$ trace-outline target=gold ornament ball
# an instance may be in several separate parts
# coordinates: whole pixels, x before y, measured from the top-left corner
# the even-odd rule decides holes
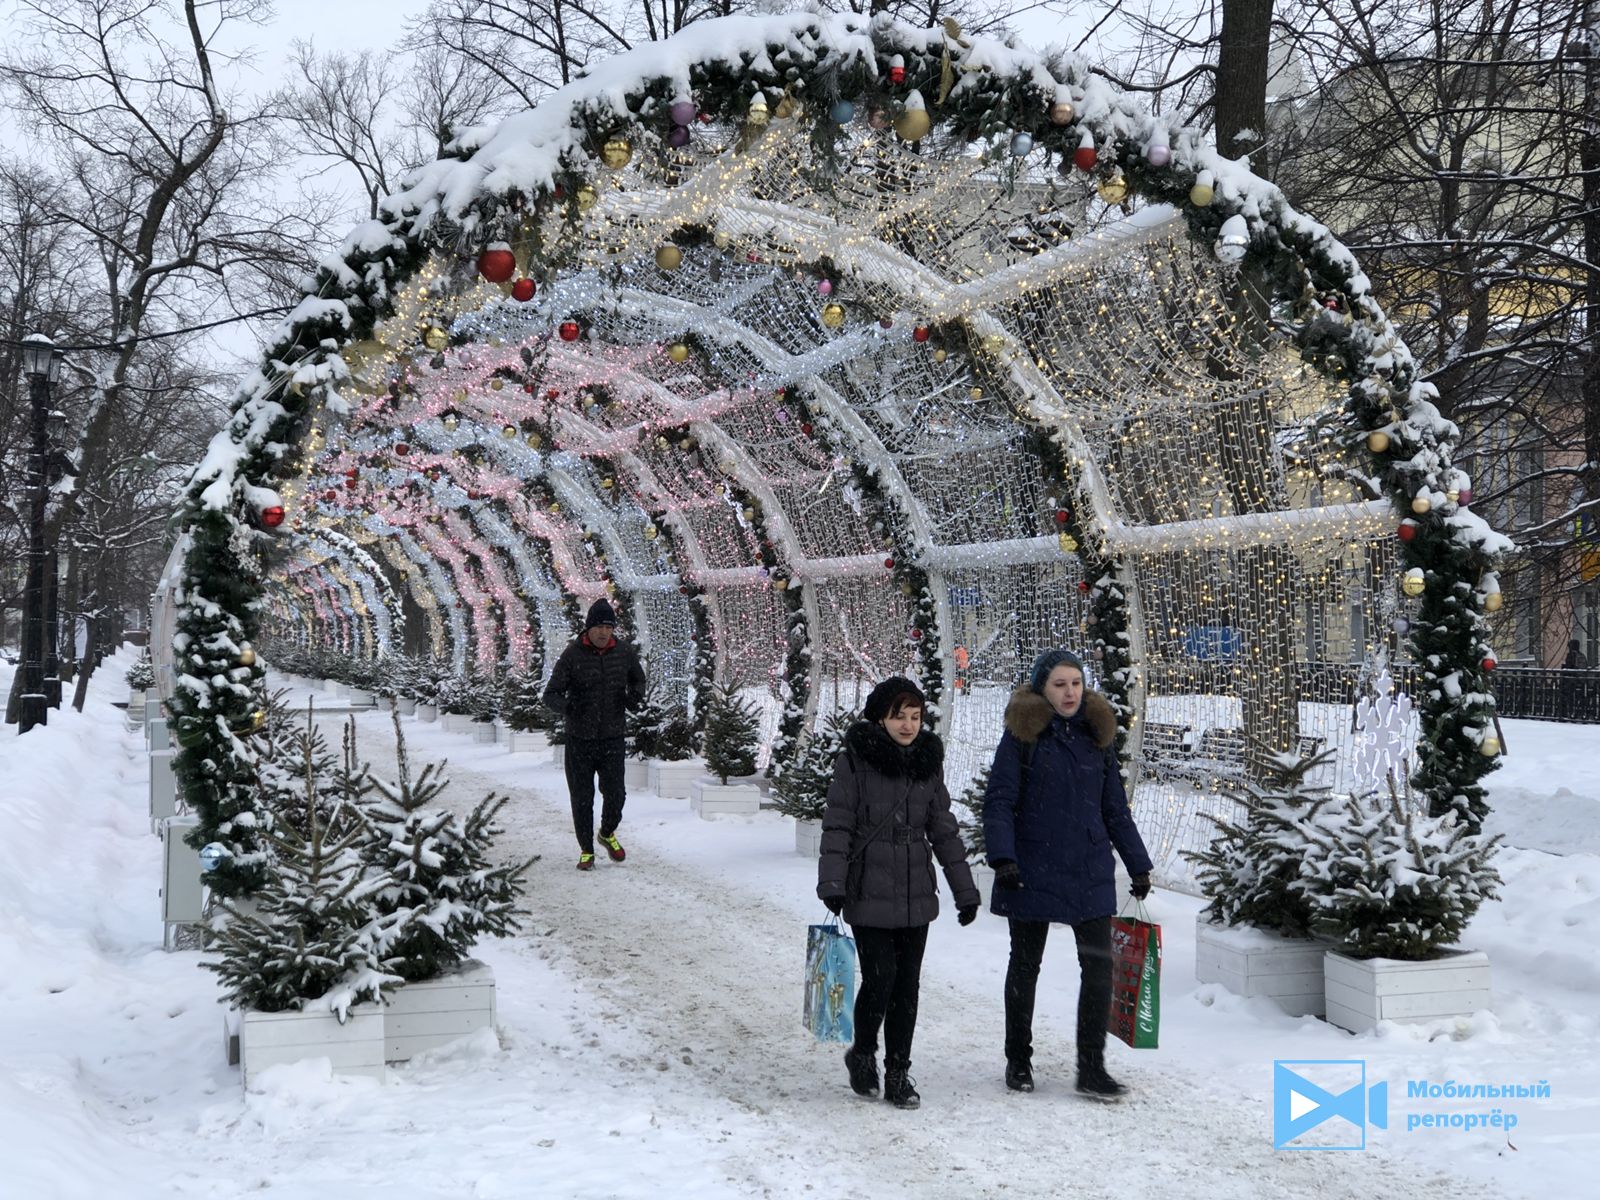
[[[599,193],[593,185],[585,183],[579,186],[576,192],[576,200],[578,209],[585,212],[593,208],[599,201]]]
[[[1369,433],[1367,440],[1367,448],[1374,453],[1383,453],[1387,451],[1391,443],[1390,436],[1385,432],[1380,430]]]
[[[936,364],[941,364],[945,362],[948,356],[948,352],[942,348],[934,350],[933,359]]]
[[[667,244],[660,247],[656,252],[655,259],[658,267],[663,270],[676,270],[681,266],[683,257],[682,252],[678,246],[671,244]]]
[[[1401,585],[1403,593],[1408,597],[1413,598],[1421,597],[1426,588],[1425,577],[1419,574],[1408,574],[1403,577]]]
[[[719,249],[725,250],[730,247],[732,240],[731,235],[722,231],[718,231],[714,236],[713,240],[715,245]]]
[[[776,111],[777,119],[788,119],[798,116],[802,111],[800,103],[790,96],[786,95],[779,101]]]
[[[250,733],[258,732],[265,727],[268,717],[266,712],[262,710],[257,710],[252,713],[250,727]]]
[[[825,326],[832,329],[836,329],[842,327],[846,319],[846,313],[844,307],[837,303],[830,303],[825,305],[821,311],[821,319]]]
[[[778,577],[771,580],[773,590],[778,591],[785,591],[788,585],[788,581],[784,578]]]
[[[1074,120],[1076,115],[1074,105],[1068,101],[1056,101],[1049,106],[1048,115],[1052,124],[1059,126],[1065,126],[1071,124]]]
[[[530,433],[526,439],[526,443],[530,448],[539,449],[542,445],[542,437],[537,433]]]
[[[455,431],[459,425],[459,418],[454,414],[447,414],[441,418],[441,423],[444,429],[451,432]]]
[[[981,400],[984,395],[984,391],[982,387],[978,386],[974,386],[969,389],[969,397],[973,400]]]
[[[502,435],[504,438],[511,439],[516,437],[518,433],[518,429],[516,425],[507,422],[502,428]]]
[[[496,391],[502,390],[504,382],[503,378],[499,376],[494,376],[489,383],[490,389]]]
[[[647,540],[655,540],[659,535],[659,529],[653,524],[645,526],[644,535]]]
[[[895,133],[903,140],[909,142],[919,141],[927,135],[931,128],[931,119],[925,109],[908,109],[894,121]]]
[[[747,115],[748,122],[753,126],[765,126],[770,118],[770,111],[764,99],[757,97],[750,105]]]
[[[1448,489],[1446,493],[1447,500],[1451,503],[1458,503],[1460,494],[1458,489]]]
[[[983,347],[986,352],[992,355],[998,355],[1005,350],[1007,343],[1006,338],[999,334],[990,334],[983,339]]]
[[[1079,548],[1079,543],[1070,533],[1062,533],[1058,535],[1058,544],[1060,549],[1066,553],[1076,553]]]
[[[1497,737],[1490,735],[1483,738],[1480,744],[1480,753],[1485,757],[1497,757],[1501,752],[1501,743]]]
[[[425,346],[431,350],[438,351],[442,350],[449,344],[449,336],[446,330],[436,325],[430,325],[424,332],[423,339]]]
[[[669,348],[668,355],[672,362],[681,364],[687,360],[690,354],[689,348],[686,344],[680,343],[675,343]]]
[[[1099,197],[1104,203],[1110,206],[1121,205],[1127,198],[1130,190],[1122,174],[1118,173],[1101,181],[1097,189]]]
[[[1484,611],[1491,613],[1497,612],[1503,607],[1503,598],[1501,593],[1497,591],[1486,594],[1484,600]]]
[[[257,658],[255,651],[248,645],[241,649],[238,660],[240,665],[246,667],[250,667],[255,665]]]
[[[619,136],[608,139],[603,145],[601,157],[606,166],[614,170],[623,168],[630,162],[633,151],[631,143],[627,138]]]
[[[1214,187],[1208,183],[1198,182],[1193,185],[1189,194],[1190,202],[1197,207],[1208,207],[1214,200]]]
[[[601,480],[601,485],[604,490],[612,490],[615,486],[613,477],[606,477]]]
[[[1411,505],[1412,512],[1418,515],[1422,515],[1428,513],[1431,509],[1431,501],[1425,496],[1419,495],[1412,500]]]
[[[754,520],[756,513],[752,507],[745,507],[742,511],[742,516],[746,521],[750,521]]]
[[[548,512],[552,514],[559,514],[561,511],[561,505],[557,502],[552,502],[548,508]]]

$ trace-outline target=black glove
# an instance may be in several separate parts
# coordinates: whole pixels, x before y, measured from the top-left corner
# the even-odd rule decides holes
[[[831,896],[824,899],[823,902],[827,908],[833,915],[837,916],[841,913],[844,906],[845,900],[843,896]]]
[[[995,886],[1008,890],[1016,890],[1022,887],[1019,868],[1013,860],[999,860],[993,863],[995,874]]]
[[[969,925],[975,921],[978,910],[977,906],[966,906],[958,909],[958,922],[960,926],[965,926]]]
[[[1133,898],[1142,901],[1149,895],[1152,889],[1151,878],[1149,872],[1131,877],[1130,892]]]

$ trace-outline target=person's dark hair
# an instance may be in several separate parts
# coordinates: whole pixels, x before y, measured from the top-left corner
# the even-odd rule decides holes
[[[915,682],[905,677],[895,676],[881,682],[873,688],[862,711],[862,719],[871,722],[877,722],[912,707],[926,711],[927,705],[926,697]]]

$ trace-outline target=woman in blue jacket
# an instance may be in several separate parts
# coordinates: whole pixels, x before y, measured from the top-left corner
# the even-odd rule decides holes
[[[1112,981],[1110,922],[1116,908],[1113,845],[1132,878],[1132,894],[1141,899],[1149,893],[1152,864],[1129,810],[1114,746],[1117,722],[1107,699],[1085,688],[1081,660],[1061,648],[1041,655],[1033,665],[1029,685],[1018,689],[1007,704],[1004,732],[991,769],[984,802],[984,832],[989,863],[995,870],[992,912],[1009,919],[1011,951],[1005,986],[1007,1087],[1031,1093],[1032,1022],[1037,981],[1050,922],[1073,926],[1081,972],[1077,1025],[1077,1090],[1096,1099],[1114,1099],[1127,1090],[1105,1072],[1104,1051]]]

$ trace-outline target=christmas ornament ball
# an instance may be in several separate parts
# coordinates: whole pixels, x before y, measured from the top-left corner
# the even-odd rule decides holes
[[[933,357],[935,364],[941,364],[945,362],[948,356],[948,352],[943,348],[939,348],[934,351]]]
[[[537,450],[542,446],[542,439],[541,435],[535,432],[529,434],[525,440],[526,444],[529,448]]]
[[[1108,178],[1101,181],[1097,188],[1098,195],[1102,202],[1111,206],[1121,205],[1127,198],[1129,191],[1126,181],[1119,171]]]
[[[599,194],[596,188],[587,182],[578,187],[575,197],[578,209],[582,211],[587,211],[594,207],[599,201]]]
[[[666,140],[668,145],[673,148],[678,149],[688,145],[691,140],[691,132],[688,126],[682,125],[674,125],[668,132]]]
[[[508,246],[498,245],[485,250],[477,259],[477,270],[486,281],[497,284],[509,280],[515,272],[516,266],[515,256]]]
[[[1426,589],[1426,581],[1421,571],[1404,575],[1401,586],[1403,592],[1407,597],[1414,598],[1420,597]]]
[[[1076,116],[1075,106],[1069,101],[1065,100],[1057,100],[1049,106],[1048,115],[1050,122],[1057,126],[1065,126],[1071,124]]]
[[[669,117],[674,124],[681,126],[686,126],[692,123],[696,115],[696,109],[694,103],[687,99],[680,99],[672,102],[669,109]]]
[[[1025,131],[1018,131],[1011,139],[1009,149],[1011,156],[1018,158],[1026,157],[1034,149],[1034,141],[1032,135]]]
[[[1480,744],[1480,753],[1485,757],[1496,757],[1500,755],[1502,747],[1498,737],[1491,735],[1484,737]]]
[[[1411,502],[1411,508],[1414,514],[1422,515],[1428,513],[1432,507],[1430,499],[1423,495],[1417,495]]]
[[[1367,448],[1374,453],[1383,453],[1387,451],[1391,443],[1390,434],[1381,430],[1376,430],[1369,433],[1367,440]]]
[[[581,329],[578,322],[572,320],[562,321],[558,329],[560,339],[567,342],[575,342],[581,335]]]
[[[240,650],[238,661],[241,666],[248,667],[254,666],[257,661],[257,657],[256,653],[250,645],[246,644]]]
[[[1501,593],[1497,591],[1486,594],[1484,600],[1484,611],[1492,613],[1497,612],[1503,607],[1503,597]]]
[[[1405,542],[1410,542],[1416,537],[1419,527],[1417,523],[1409,519],[1401,522],[1397,532],[1399,539]]]
[[[204,872],[212,872],[224,861],[232,856],[229,851],[222,843],[212,842],[201,848],[198,855],[200,868]]]
[[[261,511],[261,524],[268,528],[276,528],[282,525],[286,516],[284,507],[280,505],[265,506]]]
[[[838,329],[844,325],[846,318],[845,308],[837,302],[831,302],[823,307],[821,311],[821,319],[824,325],[832,329]]]
[[[683,258],[681,249],[677,246],[669,243],[658,248],[655,255],[655,260],[658,267],[663,270],[676,270],[681,266]]]
[[[423,333],[423,342],[428,349],[436,351],[442,350],[449,344],[449,333],[438,325],[430,325]]]
[[[931,331],[928,326],[919,324],[914,327],[912,333],[913,341],[919,343],[926,343],[929,339],[931,335]]]
[[[917,142],[927,136],[931,129],[931,120],[926,110],[921,108],[906,109],[894,122],[895,133],[903,140],[909,142]]]
[[[626,137],[616,136],[607,140],[602,147],[601,157],[606,166],[612,169],[620,169],[628,165],[631,159],[633,148],[631,142]]]
[[[853,120],[855,113],[855,107],[853,103],[847,100],[840,100],[833,105],[830,110],[830,118],[837,124],[844,125]]]
[[[668,356],[671,361],[675,363],[682,363],[686,361],[690,355],[689,347],[685,344],[680,342],[671,345],[668,351]]]
[[[536,285],[533,279],[527,278],[521,278],[514,283],[512,289],[512,295],[515,300],[523,303],[533,300],[536,290]]]
[[[516,425],[511,423],[506,423],[502,428],[502,435],[504,438],[511,439],[516,437],[518,433],[518,429]]]

